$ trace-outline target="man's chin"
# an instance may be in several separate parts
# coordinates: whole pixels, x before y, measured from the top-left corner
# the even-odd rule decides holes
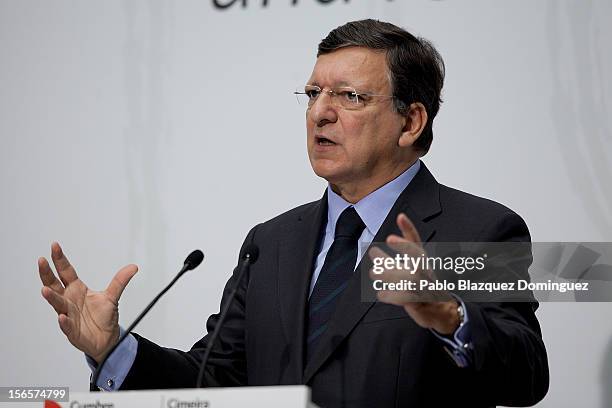
[[[331,161],[327,160],[320,160],[312,161],[311,159],[311,166],[315,174],[331,183],[337,182],[342,173],[341,169]]]
[[[316,175],[326,180],[329,184],[334,185],[341,185],[345,183],[347,178],[342,176],[344,174],[338,171],[326,170],[317,169],[313,168]]]

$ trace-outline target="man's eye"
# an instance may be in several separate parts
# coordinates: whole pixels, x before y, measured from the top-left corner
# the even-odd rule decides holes
[[[361,102],[362,99],[361,96],[354,91],[342,91],[340,94],[342,98],[343,98],[351,102],[356,104]]]
[[[314,99],[318,97],[320,93],[320,91],[315,89],[307,89],[306,91],[305,89],[305,93],[310,99]]]

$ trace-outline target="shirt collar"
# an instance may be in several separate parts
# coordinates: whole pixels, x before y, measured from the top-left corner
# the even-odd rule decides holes
[[[328,185],[327,192],[328,208],[327,233],[335,233],[335,225],[341,213],[350,206],[354,206],[357,212],[363,221],[371,235],[375,236],[401,192],[406,188],[420,169],[420,160],[418,160],[401,174],[397,177],[369,194],[353,205],[345,200],[333,191],[330,185]]]

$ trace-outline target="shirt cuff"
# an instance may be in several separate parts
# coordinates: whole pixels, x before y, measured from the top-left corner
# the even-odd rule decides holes
[[[129,372],[135,360],[138,346],[138,340],[130,333],[109,357],[104,366],[101,372],[96,385],[101,391],[114,391],[118,390]],[[98,365],[94,359],[87,355],[85,355],[87,363],[93,373],[97,369]],[[124,329],[120,326],[120,337],[125,333]]]
[[[463,322],[461,322],[458,328],[450,335],[443,335],[432,329],[429,330],[439,339],[444,343],[444,348],[456,365],[462,368],[469,367],[472,361],[472,350],[473,350],[471,334],[471,330],[468,313],[464,303],[458,296],[451,294],[462,307],[464,314]]]

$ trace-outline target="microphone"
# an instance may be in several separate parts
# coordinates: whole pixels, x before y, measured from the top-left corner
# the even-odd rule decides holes
[[[185,260],[183,267],[179,273],[179,276],[183,274],[187,271],[192,270],[199,266],[204,259],[204,255],[202,251],[198,249],[196,249],[189,254]]]
[[[109,357],[121,343],[131,332],[135,327],[157,302],[175,283],[185,272],[195,269],[204,260],[204,253],[198,249],[190,253],[185,260],[183,266],[177,275],[173,279],[146,307],[120,337],[116,344],[114,345],[106,355],[95,371],[92,377],[92,384],[97,388],[97,383],[103,367]]]
[[[259,248],[253,243],[247,245],[241,260],[242,262],[236,267],[240,268],[233,288],[220,313],[220,317],[212,334],[207,344],[206,350],[200,366],[196,384],[196,388],[202,388],[203,379],[206,366],[208,360],[212,349],[222,327],[230,306],[233,302],[234,298],[243,276],[244,272],[249,269],[251,265],[257,261],[259,253]]]

